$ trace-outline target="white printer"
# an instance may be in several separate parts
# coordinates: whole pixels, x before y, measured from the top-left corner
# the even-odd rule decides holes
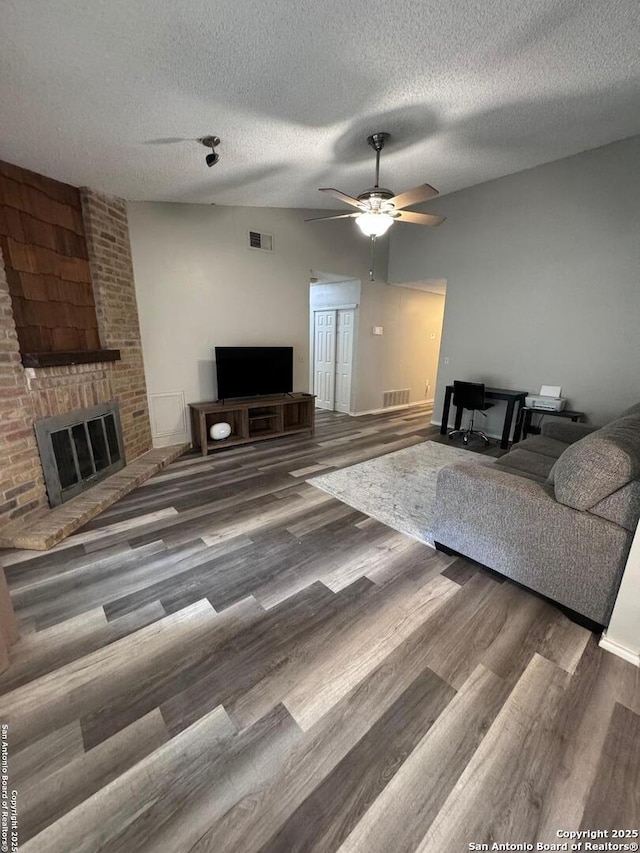
[[[525,404],[527,408],[550,412],[561,412],[565,407],[566,399],[561,396],[561,386],[542,386],[539,395],[530,395],[526,397]]]

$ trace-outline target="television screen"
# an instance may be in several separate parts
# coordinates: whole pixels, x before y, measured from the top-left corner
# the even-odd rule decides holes
[[[285,393],[293,391],[293,347],[215,347],[218,399]]]

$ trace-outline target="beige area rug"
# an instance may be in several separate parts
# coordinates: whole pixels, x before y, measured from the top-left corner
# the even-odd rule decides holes
[[[310,478],[308,482],[345,503],[398,531],[407,534],[429,546],[435,547],[431,533],[437,476],[441,468],[462,461],[476,461],[480,464],[492,464],[495,460],[491,457],[429,440],[425,442],[333,472]]]

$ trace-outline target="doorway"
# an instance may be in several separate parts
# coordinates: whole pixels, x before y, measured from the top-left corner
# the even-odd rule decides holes
[[[355,333],[355,307],[318,309],[313,311],[313,392],[316,396],[316,406],[323,409],[347,413],[351,412],[351,402]]]

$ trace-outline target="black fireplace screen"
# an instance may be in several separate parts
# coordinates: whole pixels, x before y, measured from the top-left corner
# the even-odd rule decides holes
[[[118,404],[111,402],[66,415],[46,419],[36,423],[35,428],[50,505],[55,506],[69,499],[100,480],[123,467],[125,462]]]

